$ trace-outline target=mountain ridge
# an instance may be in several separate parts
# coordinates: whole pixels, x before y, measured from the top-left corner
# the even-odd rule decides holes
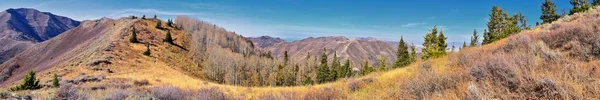
[[[21,52],[25,49],[31,46],[49,39],[55,37],[61,33],[66,31],[79,25],[81,23],[66,17],[55,15],[51,13],[47,12],[42,12],[35,9],[25,8],[19,8],[15,9],[11,8],[1,12],[0,13],[0,64],[7,60],[11,58],[15,55]]]

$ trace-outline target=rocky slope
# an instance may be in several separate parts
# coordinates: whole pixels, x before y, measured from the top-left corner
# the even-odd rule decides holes
[[[26,48],[54,37],[68,30],[78,26],[81,23],[66,17],[60,16],[55,15],[47,12],[41,12],[37,10],[33,9],[24,8],[14,9],[11,8],[0,13],[0,63],[1,63],[11,58],[15,55],[21,52]]]

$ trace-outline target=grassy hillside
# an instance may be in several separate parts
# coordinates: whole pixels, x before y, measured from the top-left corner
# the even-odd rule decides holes
[[[309,86],[279,87],[249,87],[218,84],[204,80],[201,76],[206,76],[191,70],[202,70],[187,66],[209,65],[198,67],[202,68],[211,67],[219,68],[223,66],[209,66],[212,64],[200,64],[188,60],[211,60],[210,57],[224,57],[203,63],[225,63],[230,64],[243,63],[245,54],[252,55],[254,51],[250,48],[242,49],[233,46],[246,47],[244,42],[228,42],[236,39],[221,41],[213,40],[214,46],[207,49],[209,55],[201,56],[194,55],[196,50],[203,50],[201,45],[185,45],[195,43],[185,40],[204,40],[185,33],[196,32],[201,35],[207,31],[194,31],[195,29],[210,28],[217,28],[213,26],[185,24],[183,19],[178,21],[184,30],[169,28],[174,36],[176,46],[161,41],[165,31],[153,28],[157,20],[136,20],[121,21],[132,24],[139,33],[138,37],[142,42],[151,44],[150,48],[153,53],[149,56],[143,56],[144,44],[127,42],[128,37],[133,28],[118,28],[120,32],[113,32],[109,43],[116,43],[107,47],[115,47],[109,54],[113,60],[109,63],[105,63],[96,69],[85,64],[76,64],[80,61],[98,61],[88,60],[96,56],[77,56],[66,63],[56,66],[73,65],[75,67],[52,67],[48,70],[41,70],[38,76],[43,84],[50,84],[51,74],[58,72],[64,82],[60,88],[45,87],[39,90],[11,92],[16,96],[31,95],[35,98],[44,99],[69,96],[95,98],[134,99],[146,99],[150,98],[163,99],[285,99],[356,99],[360,100],[369,99],[600,99],[600,70],[597,69],[600,64],[600,23],[600,10],[594,9],[584,13],[567,16],[550,24],[545,24],[484,46],[464,49],[439,58],[416,62],[406,67],[383,72],[377,72],[361,77],[346,78],[334,82]],[[235,38],[234,35],[221,34],[210,37],[222,37]],[[264,60],[251,60],[248,62],[260,62]],[[264,62],[251,64],[260,66]],[[2,85],[5,88],[12,85]]]

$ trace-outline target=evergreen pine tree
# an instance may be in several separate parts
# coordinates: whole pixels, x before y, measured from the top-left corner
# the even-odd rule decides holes
[[[28,90],[38,89],[39,87],[39,80],[36,78],[35,73],[33,70],[29,70],[31,71],[24,77],[22,84],[15,86],[17,87],[10,88],[11,91]]]
[[[129,42],[134,43],[138,43],[139,41],[137,39],[137,33],[135,28],[133,28],[132,34],[129,40]]]
[[[413,43],[411,46],[410,58],[410,62],[414,62],[418,59],[415,58],[417,58],[416,53],[416,49],[415,51],[416,47]]]
[[[340,69],[341,65],[339,59],[337,59],[337,52],[334,52],[334,54],[331,66],[330,75],[331,73],[329,81],[334,81],[338,79],[337,75],[339,70],[336,69]]]
[[[571,15],[577,13],[586,11],[591,8],[591,6],[588,1],[589,0],[571,0],[570,3],[573,7],[570,11],[569,15]]]
[[[143,55],[150,56],[151,52],[149,48],[149,44],[147,43],[146,45],[147,49],[146,50],[143,54]]]
[[[454,41],[453,44],[451,48],[451,52],[454,52],[455,46]]]
[[[502,34],[502,31],[505,26],[506,28],[505,22],[506,24],[505,20],[508,18],[508,14],[505,13],[501,8],[497,6],[493,6],[492,11],[489,18],[489,22],[487,23],[488,31],[486,35],[486,38],[484,38],[485,43],[483,44],[487,44],[493,42],[497,40],[500,34]]]
[[[343,77],[349,77],[353,76],[352,69],[353,68],[349,65],[351,64],[349,59],[348,58],[344,64],[344,65],[343,69],[344,68],[343,72],[345,72],[341,75],[346,75]]]
[[[162,25],[161,21],[158,21],[155,27],[155,28],[159,29],[163,29],[162,26]]]
[[[289,61],[289,57],[287,49],[285,52],[284,50],[284,59],[283,57],[284,61],[284,65],[287,65]]]
[[[171,36],[171,32],[169,31],[168,30],[164,40],[162,41],[172,44],[174,44],[173,40]]]
[[[465,42],[464,40],[463,45],[461,48],[466,48],[467,47],[466,40]]]
[[[379,71],[384,71],[388,70],[388,69],[385,62],[385,57],[381,57],[379,60]]]
[[[425,35],[424,39],[422,51],[423,54],[422,59],[427,59],[433,57],[436,53],[434,52],[438,51],[438,46],[437,42],[438,38],[437,39],[438,33],[437,26],[435,26]]]
[[[436,47],[438,47],[433,56],[434,57],[436,58],[439,57],[443,56],[447,54],[446,51],[446,50],[448,46],[448,44],[446,42],[447,36],[446,38],[442,31],[440,31],[440,33],[438,37],[437,36],[438,41],[437,39],[436,43],[438,46]]]
[[[402,35],[398,45],[396,56],[396,61],[394,62],[392,67],[395,68],[397,68],[405,66],[409,64],[410,64],[411,61],[410,56],[408,50],[408,48],[405,41],[404,42],[403,37]]]
[[[592,2],[592,6],[599,6],[600,4],[600,0],[593,0]]]
[[[472,35],[470,43],[470,47],[475,47],[479,45],[478,41],[479,43],[479,36],[475,28],[473,34],[474,35]]]
[[[365,63],[363,65],[363,69],[362,69],[360,74],[362,75],[366,75],[374,71],[374,68],[373,67],[369,65],[368,60],[365,60]]]
[[[323,52],[321,58],[321,63],[317,69],[317,74],[316,78],[317,83],[323,83],[328,82],[328,80],[330,75],[329,71],[330,73],[327,63],[327,57],[325,48],[324,47]]]
[[[545,23],[550,23],[556,20],[561,17],[556,13],[556,5],[550,0],[544,0],[546,1],[542,4],[541,8],[542,12],[542,16],[541,14],[540,18],[543,22],[541,23],[547,24]]]
[[[53,79],[52,83],[54,87],[59,87],[60,86],[59,81],[59,80],[56,74],[53,75]]]
[[[302,85],[310,85],[314,84],[314,82],[311,77],[309,77],[305,75],[302,77],[304,78],[302,82]]]
[[[336,78],[345,78],[347,74],[347,70],[349,66],[347,66],[348,62],[347,62],[342,65],[338,60],[337,62],[339,66],[339,67],[335,69],[337,73],[336,76],[337,74]]]

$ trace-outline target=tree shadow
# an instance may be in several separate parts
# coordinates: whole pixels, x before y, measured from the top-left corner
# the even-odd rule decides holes
[[[173,45],[185,51],[189,51],[189,50],[182,46],[173,42],[168,43],[172,45]]]

